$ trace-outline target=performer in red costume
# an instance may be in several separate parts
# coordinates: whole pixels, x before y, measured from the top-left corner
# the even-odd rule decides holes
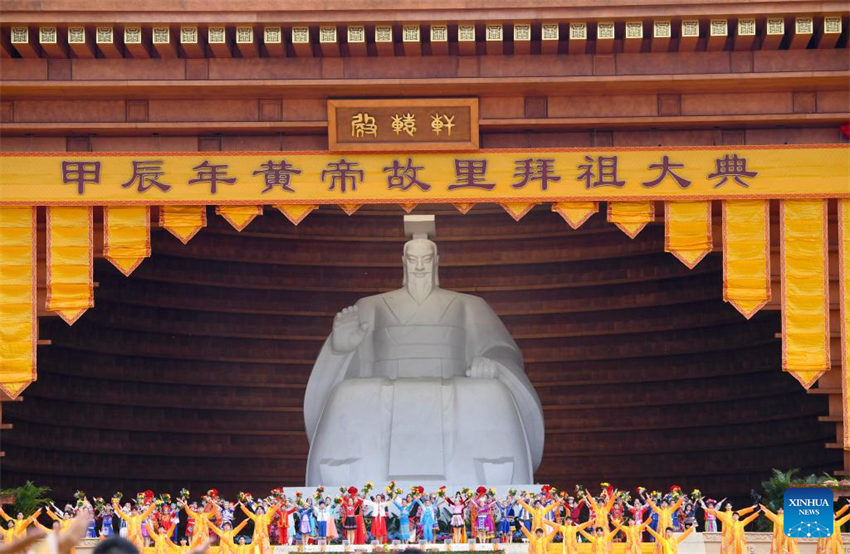
[[[344,528],[346,540],[351,544],[362,544],[365,540],[365,524],[364,527],[362,541],[358,541],[358,536],[359,526],[363,523],[361,509],[363,501],[360,497],[356,496],[358,491],[356,487],[350,487],[347,491],[349,497],[343,496],[341,497],[343,529]]]

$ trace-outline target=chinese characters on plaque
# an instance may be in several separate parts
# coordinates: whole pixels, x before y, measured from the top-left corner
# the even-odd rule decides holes
[[[466,150],[478,148],[478,100],[474,98],[447,99],[337,100],[328,100],[329,150],[346,152],[386,150],[401,151]]]

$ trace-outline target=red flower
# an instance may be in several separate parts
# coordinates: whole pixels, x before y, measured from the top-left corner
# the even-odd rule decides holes
[[[476,493],[478,497],[483,496],[487,491],[486,487],[480,486],[476,489]]]
[[[358,490],[356,487],[350,486],[347,491],[349,495],[353,496],[357,494]]]
[[[850,138],[850,122],[846,123],[845,123],[840,126],[840,130],[844,138]]]
[[[208,490],[207,495],[213,498],[217,498],[219,496],[219,492],[217,489],[213,488]]]

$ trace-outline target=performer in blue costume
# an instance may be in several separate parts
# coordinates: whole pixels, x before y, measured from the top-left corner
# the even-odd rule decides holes
[[[410,514],[413,508],[413,504],[410,504],[406,498],[402,498],[401,505],[394,496],[393,503],[399,512],[399,534],[403,542],[409,542],[410,538]]]
[[[426,543],[430,543],[434,542],[434,529],[437,524],[437,511],[436,507],[432,505],[430,498],[426,497],[424,503],[419,497],[414,502],[419,505],[421,509],[421,516],[420,523],[422,527],[422,538]]]

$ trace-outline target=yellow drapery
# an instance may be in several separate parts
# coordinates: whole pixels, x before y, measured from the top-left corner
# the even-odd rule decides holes
[[[37,317],[36,310],[36,207],[12,208],[0,208],[0,388],[13,399],[36,378]]]
[[[46,309],[55,312],[69,324],[73,324],[86,310],[94,306],[92,265],[93,261],[92,207],[50,207],[46,209],[47,237],[47,280]]]
[[[619,228],[628,236],[633,239],[639,234],[647,224],[653,221],[655,214],[653,202],[609,202],[607,217],[608,221],[614,224]]]
[[[237,231],[241,231],[254,220],[256,216],[263,214],[263,206],[259,205],[253,206],[218,206],[215,212],[229,222]]]
[[[194,205],[190,206],[164,206],[160,208],[160,216],[159,218],[160,226],[168,231],[184,244],[187,244],[201,229],[207,225],[206,212],[206,206],[201,206]]]
[[[722,232],[723,266],[724,270],[723,299],[731,304],[748,319],[760,310],[771,298],[770,269],[769,202],[761,200],[723,201]]]
[[[783,370],[789,372],[806,388],[811,387],[823,373],[830,368],[830,350],[828,292],[826,216],[826,200],[782,200],[781,205],[780,227],[781,239],[782,322]]]
[[[839,277],[840,309],[840,330],[842,375],[843,419],[843,444],[845,450],[850,450],[850,366],[850,324],[850,200],[838,200]]]
[[[712,232],[711,225],[712,221],[711,202],[666,202],[665,207],[665,251],[672,254],[691,270],[712,250]]]
[[[128,276],[140,265],[143,260],[151,255],[150,230],[150,209],[146,207],[106,207],[104,211],[104,256],[123,273]]]
[[[599,207],[597,202],[560,202],[552,204],[552,210],[560,215],[568,224],[573,229],[577,229],[593,215],[598,212]]]

